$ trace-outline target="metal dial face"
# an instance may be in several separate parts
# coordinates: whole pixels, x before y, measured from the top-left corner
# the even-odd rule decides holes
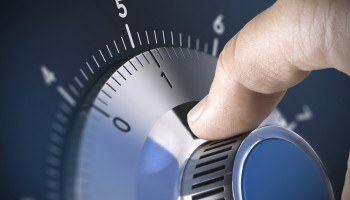
[[[106,199],[113,199],[117,196],[122,199],[180,199],[181,172],[186,163],[186,161],[197,147],[206,141],[194,137],[187,124],[187,111],[208,93],[213,77],[217,58],[205,53],[185,48],[163,47],[144,52],[127,61],[115,70],[105,74],[91,91],[85,102],[87,109],[81,109],[74,129],[79,141],[68,148],[77,153],[70,158],[75,162],[72,166],[68,166],[68,170],[73,172],[73,178],[67,178],[68,185],[73,185],[72,189],[67,187],[67,199],[98,199],[102,196]],[[277,110],[262,124],[286,125]]]
[[[254,0],[240,1],[231,0],[217,1],[209,0],[179,1],[150,0],[146,1],[122,0],[46,1],[40,0],[22,1],[1,1],[0,23],[2,27],[0,52],[1,78],[0,90],[2,95],[0,118],[2,128],[1,139],[1,162],[0,171],[1,199],[57,199],[72,198],[81,199],[86,191],[94,193],[88,182],[89,176],[94,177],[95,169],[101,172],[101,178],[112,176],[105,168],[88,168],[84,159],[107,159],[102,152],[97,156],[97,150],[93,155],[88,152],[89,144],[93,150],[93,141],[101,145],[98,135],[106,135],[105,147],[114,143],[108,137],[138,138],[130,141],[142,141],[142,135],[150,134],[159,127],[157,121],[177,116],[172,112],[173,106],[202,98],[208,90],[214,68],[183,66],[175,62],[194,62],[196,57],[194,52],[189,59],[187,50],[183,50],[184,59],[178,47],[194,49],[216,57],[226,42],[252,18],[274,2]],[[347,131],[348,115],[350,111],[350,80],[346,76],[334,71],[323,71],[314,73],[302,84],[288,92],[275,114],[276,120],[300,134],[316,149],[327,169],[335,192],[335,199],[340,197],[346,166],[350,136]],[[160,48],[164,61],[155,49],[154,56],[159,59],[159,63],[170,67],[159,66],[135,68],[126,61],[144,52],[145,56],[150,55],[148,50]],[[168,58],[164,47],[174,47],[178,57],[178,61]],[[147,115],[144,121],[139,119],[145,114],[146,108],[160,116]],[[182,80],[200,81],[201,86],[188,84]],[[123,79],[115,69],[124,64],[119,70],[127,80]],[[96,136],[87,134],[97,129]],[[113,74],[121,85],[111,79]],[[202,66],[214,66],[211,61]],[[176,158],[179,167],[183,159]],[[113,130],[117,133],[112,136],[107,134]],[[142,128],[151,132],[143,131],[133,134]],[[140,67],[141,63],[134,61],[135,66]],[[117,92],[114,92],[106,83],[110,84]],[[169,56],[175,53],[169,48]],[[113,96],[112,100],[103,91]],[[178,120],[176,127],[182,127]],[[133,145],[125,142],[119,145]],[[124,152],[125,156],[133,152]],[[153,55],[149,62],[154,62]],[[159,142],[161,138],[153,138]]]
[[[124,199],[148,198],[163,199],[172,199],[176,194],[177,181],[180,176],[180,168],[196,147],[203,143],[203,140],[195,139],[184,126],[175,112],[167,112],[180,105],[199,100],[207,94],[215,69],[216,58],[194,50],[171,47],[155,49],[143,53],[129,60],[116,71],[109,76],[93,101],[85,115],[81,114],[84,121],[77,149],[76,164],[72,170],[76,173],[73,182],[74,188],[73,199],[97,199],[102,195],[104,199],[113,199],[117,196]],[[151,187],[146,185],[151,183]]]
[[[70,198],[77,199],[97,199],[102,195],[104,199],[113,199],[117,196],[123,199],[180,199],[181,170],[185,165],[186,161],[197,147],[206,141],[194,137],[187,124],[187,111],[208,93],[214,74],[216,58],[205,53],[185,48],[163,47],[144,52],[127,61],[116,70],[106,74],[92,91],[92,96],[87,96],[87,110],[82,109],[77,125],[78,143],[70,147],[78,153],[71,158],[76,162],[72,167],[74,180],[68,179],[74,186]],[[287,126],[277,110],[263,123],[283,126]]]

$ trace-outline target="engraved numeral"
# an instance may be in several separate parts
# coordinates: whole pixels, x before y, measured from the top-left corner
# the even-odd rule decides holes
[[[54,72],[50,71],[46,66],[41,66],[41,71],[44,81],[47,86],[49,86],[53,83],[57,81],[55,76]]]

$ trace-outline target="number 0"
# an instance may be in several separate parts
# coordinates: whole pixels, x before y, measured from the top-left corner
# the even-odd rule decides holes
[[[116,128],[123,132],[129,132],[130,130],[131,129],[129,124],[124,120],[120,118],[116,117],[113,120],[113,122]]]

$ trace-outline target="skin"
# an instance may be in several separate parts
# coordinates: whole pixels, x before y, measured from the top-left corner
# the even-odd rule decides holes
[[[254,129],[268,116],[283,97],[287,89],[297,84],[307,77],[310,72],[327,68],[334,68],[350,76],[350,1],[346,0],[280,0],[253,19],[226,44],[219,58],[214,79],[209,94],[188,113],[188,122],[193,132],[200,138],[211,140],[226,138]],[[350,200],[350,159],[342,196],[342,200]]]

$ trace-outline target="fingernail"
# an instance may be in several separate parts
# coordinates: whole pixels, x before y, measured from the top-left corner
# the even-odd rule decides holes
[[[196,106],[192,108],[188,114],[188,120],[192,122],[196,121],[202,113],[204,109],[206,102],[206,98],[202,99],[199,103],[198,102]]]

